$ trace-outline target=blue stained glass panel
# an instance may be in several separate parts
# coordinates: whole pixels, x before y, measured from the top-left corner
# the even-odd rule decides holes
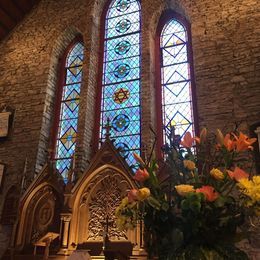
[[[80,90],[80,84],[71,84],[73,85],[68,85],[64,86],[63,92],[62,101],[67,100],[73,99],[77,99],[79,98]]]
[[[82,43],[78,43],[76,44],[75,44],[73,48],[70,51],[67,56],[66,63],[66,67],[71,67],[73,62],[77,57],[81,60],[83,61],[84,51],[84,47]]]
[[[63,177],[66,183],[68,172],[70,168],[73,155],[75,151],[77,132],[78,119],[80,96],[80,92],[82,72],[82,68],[84,47],[82,43],[78,41],[72,48],[68,54],[66,58],[66,73],[65,84],[62,90],[62,95],[60,107],[59,125],[56,146],[55,157],[56,163],[56,167],[59,172]]]
[[[130,121],[129,117],[128,116],[123,114],[120,114],[118,115],[113,119],[112,124],[114,130],[118,132],[121,132],[127,129],[129,125]]]
[[[105,34],[103,72],[102,85],[102,101],[101,112],[100,135],[100,142],[104,141],[106,132],[104,128],[109,118],[112,128],[110,132],[111,138],[115,140],[115,146],[119,149],[121,154],[132,168],[136,163],[132,155],[133,151],[140,155],[141,130],[140,129],[140,39],[140,5],[139,1],[129,0],[115,0],[111,2],[106,18]]]
[[[139,56],[139,38],[137,38],[133,35],[127,35],[123,37],[123,39],[120,37],[107,40],[107,45],[105,50],[105,54],[107,58],[107,61],[114,60],[135,56]],[[122,50],[122,47],[124,52],[119,52],[117,51]]]
[[[72,73],[68,68],[67,71],[66,84],[71,84],[81,82],[82,73],[81,72],[81,66],[79,71],[79,67],[77,67],[77,71],[76,69],[75,73]]]
[[[194,125],[191,90],[190,67],[188,59],[188,50],[187,46],[188,42],[188,38],[186,29],[183,24],[175,19],[171,19],[164,27],[161,34],[160,45],[162,56],[161,76],[162,92],[162,106],[163,128],[164,143],[168,143],[167,136],[170,132],[173,125],[175,129],[175,134],[180,136],[180,139],[187,131],[194,132]]]
[[[122,0],[118,1],[116,5],[116,9],[120,12],[125,12],[130,6],[130,0]]]
[[[61,116],[61,120],[67,119],[71,119],[79,117],[78,116],[79,106],[79,99],[74,99],[67,102],[63,102],[61,106],[62,112]]]
[[[119,55],[123,55],[127,53],[130,49],[131,47],[131,43],[129,41],[125,41],[125,40],[120,42],[114,47],[114,51]]]
[[[125,35],[126,34],[134,33],[140,31],[140,29],[139,10],[130,14],[127,14],[116,17],[112,19],[107,20],[107,27],[105,31],[106,33],[106,38],[120,37]]]

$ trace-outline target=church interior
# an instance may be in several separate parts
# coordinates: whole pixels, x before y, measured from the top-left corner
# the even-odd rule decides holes
[[[167,142],[166,137],[174,126],[176,136],[182,138],[187,131],[197,135],[204,126],[209,130],[220,129],[225,133],[237,129],[258,140],[254,145],[253,157],[254,163],[254,173],[260,173],[260,0],[49,0],[0,0],[0,259],[69,259],[76,252],[88,252],[93,259],[148,259],[144,249],[141,224],[131,231],[121,231],[116,227],[115,211],[128,190],[139,186],[132,177],[137,168],[133,153],[146,157],[152,152],[156,158],[161,158],[161,146]],[[242,246],[252,259],[260,259],[260,236],[257,240],[245,242]],[[104,256],[104,249],[109,246],[108,255]]]

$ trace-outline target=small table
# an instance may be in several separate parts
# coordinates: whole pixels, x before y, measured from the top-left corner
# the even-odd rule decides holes
[[[34,256],[36,255],[37,251],[37,246],[40,246],[45,247],[44,255],[43,260],[47,260],[49,256],[49,249],[51,242],[59,236],[59,233],[49,232],[46,234],[36,242],[34,244]]]

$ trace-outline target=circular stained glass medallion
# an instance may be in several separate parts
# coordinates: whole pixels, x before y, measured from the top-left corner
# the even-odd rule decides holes
[[[120,132],[124,131],[129,125],[130,121],[129,117],[123,114],[121,114],[117,115],[114,119],[113,118],[112,125],[115,130],[115,131]]]
[[[129,154],[129,148],[125,143],[119,142],[121,143],[117,143],[115,146],[116,148],[119,152],[122,157],[126,158]]]
[[[116,8],[119,12],[123,12],[127,10],[129,8],[130,4],[130,0],[119,0],[117,3]]]
[[[120,20],[116,25],[116,27],[115,27],[117,32],[120,33],[124,33],[129,30],[129,29],[131,26],[131,22],[127,19],[122,19],[124,20]]]
[[[121,104],[125,102],[129,98],[130,94],[129,90],[125,88],[122,88],[118,89],[114,92],[113,97],[114,102],[118,104]]]
[[[117,54],[121,55],[126,54],[129,50],[131,46],[131,44],[127,41],[123,41],[121,42],[120,42],[116,45],[114,49]]]
[[[130,66],[127,64],[121,64],[117,66],[114,71],[114,75],[118,78],[122,78],[126,77],[129,74],[130,70]]]

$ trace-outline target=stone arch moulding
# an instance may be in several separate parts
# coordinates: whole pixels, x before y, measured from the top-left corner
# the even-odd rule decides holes
[[[162,157],[161,148],[164,143],[163,138],[163,114],[162,103],[163,99],[162,90],[163,82],[162,69],[163,63],[161,41],[161,35],[165,27],[170,21],[175,20],[182,25],[185,31],[186,39],[185,44],[187,49],[186,54],[187,59],[186,62],[188,66],[188,76],[184,79],[188,82],[190,96],[191,108],[191,123],[194,129],[194,132],[197,136],[199,133],[199,125],[197,104],[196,87],[193,58],[192,42],[191,25],[188,19],[183,15],[171,9],[166,9],[161,15],[158,23],[155,38],[155,46],[154,50],[155,62],[155,75],[156,103],[158,107],[156,111],[156,117],[157,131],[158,139],[156,152],[158,157],[160,158]],[[167,80],[170,81],[170,79]]]
[[[20,202],[20,220],[18,226],[16,242],[16,248],[21,251],[26,246],[32,246],[33,242],[35,242],[43,236],[49,231],[55,232],[59,233],[59,219],[60,207],[62,204],[58,191],[50,184],[46,182],[44,182],[34,189],[25,200]]]
[[[77,37],[83,38],[81,31],[74,27],[68,27],[59,35],[50,48],[50,56],[48,76],[46,81],[45,94],[44,105],[40,136],[37,154],[35,170],[38,174],[43,166],[46,162],[47,156],[47,151],[49,147],[52,137],[51,133],[52,133],[53,122],[52,118],[54,118],[57,88],[59,87],[59,75],[62,69],[60,68],[62,62],[61,60],[64,53],[68,48],[71,42]]]
[[[70,230],[69,247],[73,244],[80,244],[93,241],[102,241],[102,234],[100,230],[102,231],[102,224],[106,219],[106,213],[109,219],[112,223],[108,233],[111,241],[129,241],[134,244],[139,244],[138,237],[138,230],[131,231],[126,233],[117,230],[115,222],[114,211],[116,207],[120,204],[122,198],[127,195],[127,190],[136,188],[136,185],[129,174],[116,167],[109,164],[106,164],[98,168],[88,175],[85,175],[86,177],[72,194],[73,207],[72,212],[73,212],[71,222]],[[94,226],[99,228],[95,231]],[[84,224],[83,219],[87,222]]]

